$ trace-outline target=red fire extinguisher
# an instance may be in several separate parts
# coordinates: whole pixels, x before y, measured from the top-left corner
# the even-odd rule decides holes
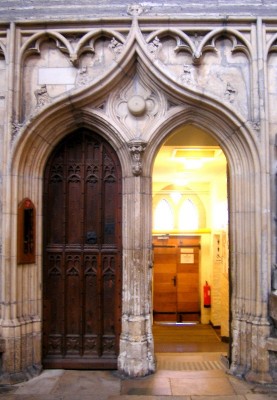
[[[206,308],[210,308],[211,306],[211,289],[210,284],[209,286],[207,280],[206,283],[203,287],[204,293],[204,307]]]

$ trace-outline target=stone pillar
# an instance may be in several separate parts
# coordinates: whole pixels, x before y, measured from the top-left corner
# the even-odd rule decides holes
[[[265,189],[261,193],[267,193],[266,183],[259,181],[259,176],[252,175],[246,170],[244,174],[230,174],[232,191],[237,194],[235,199],[230,190],[230,205],[231,227],[230,231],[232,239],[231,252],[231,278],[232,300],[231,304],[232,316],[232,352],[230,372],[252,382],[263,383],[271,383],[272,379],[269,369],[269,355],[267,349],[267,339],[270,334],[270,325],[267,315],[266,303],[267,299],[266,294],[268,290],[267,271],[268,250],[265,245],[268,237],[265,232],[266,222],[267,213],[261,213],[262,199],[256,198],[256,202],[251,201],[254,197],[255,187],[261,184]],[[256,234],[251,234],[254,226]]]
[[[152,292],[151,288],[152,272],[152,251],[151,228],[151,178],[141,176],[142,169],[141,159],[145,144],[137,141],[129,144],[133,164],[132,166],[133,176],[124,178],[123,201],[123,270],[122,309],[122,330],[120,342],[120,354],[118,360],[118,369],[123,374],[132,377],[144,376],[153,373],[155,369],[152,329]]]

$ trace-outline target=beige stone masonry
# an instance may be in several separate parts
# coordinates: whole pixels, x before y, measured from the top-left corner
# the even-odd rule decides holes
[[[275,138],[277,131],[277,18],[238,17],[227,22],[222,18],[147,18],[140,8],[115,21],[100,19],[79,22],[76,17],[63,22],[35,23],[23,21],[0,26],[0,96],[1,180],[2,205],[1,216],[1,338],[5,341],[2,372],[11,376],[24,373],[34,365],[39,371],[41,365],[42,307],[42,187],[43,175],[48,156],[62,138],[79,127],[91,129],[105,137],[116,150],[121,163],[123,180],[123,250],[122,329],[118,367],[121,373],[132,377],[148,375],[156,370],[152,332],[152,210],[151,182],[154,159],[160,147],[175,128],[192,123],[217,139],[226,156],[229,170],[230,250],[231,323],[230,332],[232,344],[230,373],[263,383],[272,381],[272,366],[269,353],[274,339],[269,339],[274,330],[268,311],[268,299],[271,288],[271,273],[276,257],[274,214],[276,201],[275,188],[276,161]],[[17,223],[17,206],[24,197],[30,198],[37,209],[36,263],[18,266],[16,251]]]

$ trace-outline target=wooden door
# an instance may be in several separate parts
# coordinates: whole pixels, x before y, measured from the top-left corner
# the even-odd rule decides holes
[[[166,321],[179,322],[191,320],[192,321],[199,319],[200,311],[199,276],[199,262],[200,240],[198,236],[170,236],[157,236],[153,238],[154,258],[154,303],[153,307],[154,311],[154,320],[159,321]]]
[[[177,287],[176,265],[177,263],[176,246],[172,244],[160,243],[156,239],[154,242],[154,293],[154,302],[153,307],[155,320],[161,320],[176,321],[177,315]]]
[[[177,275],[177,309],[178,321],[189,320],[193,321],[199,319],[200,311],[199,273],[200,242],[199,236],[189,236],[185,237],[177,238],[177,245],[176,249],[177,257],[176,271]]]
[[[43,275],[43,363],[45,368],[116,368],[119,348],[119,339],[121,323],[121,170],[116,153],[108,143],[97,135],[85,130],[80,130],[65,138],[56,148],[47,163],[44,180],[44,252]]]

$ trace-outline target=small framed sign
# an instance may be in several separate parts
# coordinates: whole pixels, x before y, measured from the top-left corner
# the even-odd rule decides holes
[[[18,264],[22,264],[33,263],[35,262],[35,220],[36,216],[35,209],[34,205],[30,199],[26,198],[21,201],[18,207],[18,219],[17,250],[17,260]]]

